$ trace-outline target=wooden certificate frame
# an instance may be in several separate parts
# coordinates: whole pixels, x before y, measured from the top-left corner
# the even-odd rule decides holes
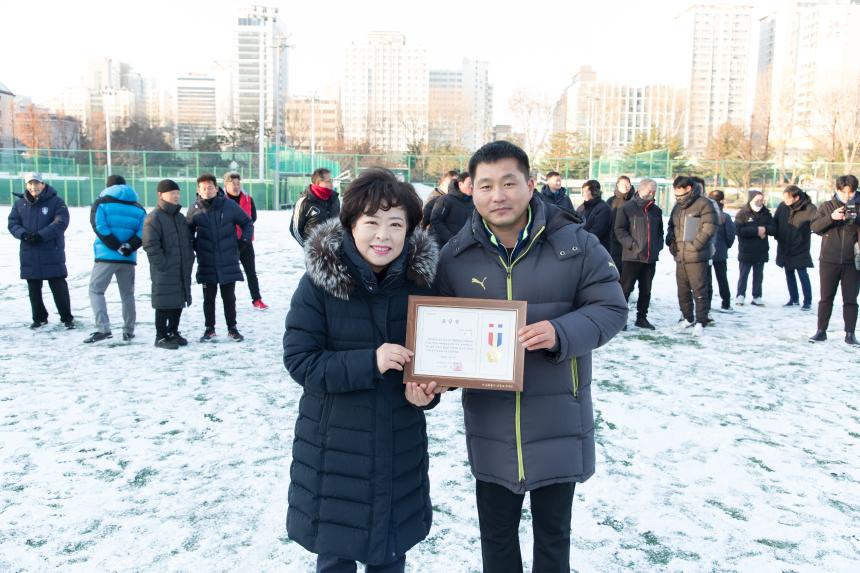
[[[407,322],[406,347],[415,352],[412,360],[405,365],[403,382],[427,383],[434,382],[442,386],[505,391],[522,391],[525,350],[517,340],[517,332],[526,325],[527,302],[490,299],[409,296]]]

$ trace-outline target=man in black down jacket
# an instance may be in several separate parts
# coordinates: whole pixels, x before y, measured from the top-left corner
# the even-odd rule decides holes
[[[774,215],[774,235],[777,241],[777,249],[776,264],[784,269],[790,297],[786,307],[797,306],[800,302],[795,272],[799,278],[803,295],[803,303],[802,310],[811,310],[812,294],[807,268],[813,268],[811,253],[811,224],[817,217],[817,209],[805,192],[795,185],[790,185],[782,192],[783,201],[777,208]]]
[[[587,233],[574,216],[535,197],[526,153],[506,140],[483,145],[472,157],[468,166],[474,182],[475,211],[470,221],[442,250],[437,277],[439,295],[528,301],[527,326],[518,332],[519,341],[526,349],[523,392],[464,390],[462,396],[469,461],[475,480],[484,572],[522,571],[518,532],[524,495],[530,491],[534,537],[533,571],[565,571],[569,570],[571,511],[575,483],[587,480],[595,471],[594,423],[590,392],[592,351],[608,342],[626,323],[627,309],[611,257],[592,234]]]
[[[759,191],[753,191],[747,204],[742,207],[735,216],[735,225],[739,246],[738,250],[739,274],[736,295],[736,305],[744,305],[748,279],[751,269],[753,274],[752,300],[751,304],[755,306],[763,306],[762,295],[762,288],[764,264],[769,260],[769,246],[768,235],[774,234],[773,219],[771,213],[764,204],[764,195]]]
[[[655,204],[656,182],[651,179],[643,179],[639,184],[637,195],[620,209],[616,215],[614,232],[622,246],[622,266],[621,283],[626,301],[636,282],[639,282],[639,295],[637,303],[637,315],[635,326],[652,330],[656,329],[647,319],[652,285],[659,253],[663,246],[664,236],[662,210]]]
[[[614,231],[615,220],[618,212],[621,207],[635,195],[630,179],[627,176],[623,175],[617,179],[615,188],[610,206],[610,218],[611,222],[610,226]],[[623,269],[623,263],[622,256],[623,248],[614,232],[610,233],[610,247],[609,251],[616,266],[619,271],[619,276]]]
[[[587,180],[582,187],[582,191],[584,202],[576,210],[583,219],[584,229],[597,237],[600,243],[608,252],[611,248],[610,239],[612,232],[612,224],[611,209],[602,198],[600,183],[595,180]]]
[[[429,222],[429,229],[437,241],[440,248],[453,238],[470,218],[474,208],[472,200],[472,180],[467,172],[462,172],[450,181],[448,192],[434,201]]]
[[[244,340],[236,327],[235,282],[244,280],[239,261],[240,241],[237,236],[236,225],[241,228],[242,241],[249,241],[253,235],[253,222],[238,204],[228,199],[218,190],[215,175],[204,174],[197,178],[197,200],[187,213],[187,219],[190,226],[197,259],[197,282],[203,285],[206,330],[200,340],[204,342],[215,339],[215,300],[220,286],[229,338],[237,342]]]
[[[459,172],[455,170],[450,170],[443,175],[438,182],[436,187],[430,192],[425,201],[422,213],[422,222],[421,226],[426,229],[429,225],[432,212],[436,200],[446,195],[452,181],[457,178]]]
[[[676,261],[676,276],[679,304],[683,317],[678,324],[680,328],[693,328],[693,335],[701,336],[709,320],[710,300],[708,291],[710,270],[710,263],[714,250],[712,238],[716,232],[717,214],[713,202],[700,194],[699,187],[691,177],[679,176],[672,182],[676,203],[671,212],[665,241]]]
[[[45,184],[41,174],[33,172],[25,175],[26,192],[14,195],[20,198],[13,204],[8,217],[8,228],[11,234],[20,241],[20,277],[27,282],[33,321],[29,328],[36,329],[48,324],[48,313],[42,298],[43,281],[47,280],[61,321],[67,329],[74,329],[76,325],[71,310],[69,290],[66,279],[67,275],[64,234],[69,224],[69,212],[64,202],[53,187]]]
[[[811,225],[812,231],[822,236],[820,256],[820,280],[821,296],[818,309],[818,321],[817,332],[810,338],[810,342],[820,342],[827,339],[826,332],[832,312],[833,302],[840,283],[842,289],[845,342],[853,346],[858,345],[855,333],[858,311],[857,296],[860,289],[860,272],[854,267],[854,251],[860,229],[857,224],[856,215],[860,198],[857,193],[858,180],[853,174],[837,177],[836,184],[837,191],[832,199],[822,204],[818,210],[818,215]]]
[[[158,199],[157,206],[145,217],[141,244],[148,257],[152,285],[151,304],[155,310],[156,348],[175,349],[188,344],[178,329],[183,308],[192,304],[191,276],[194,260],[191,233],[186,219],[181,212],[180,188],[175,181],[166,179],[159,182],[157,187]]]
[[[561,175],[555,171],[551,171],[546,174],[546,183],[540,192],[540,197],[549,203],[569,212],[574,212],[574,208],[569,196],[567,189],[562,186]]]
[[[707,195],[716,203],[718,211],[717,216],[717,230],[715,236],[714,246],[715,250],[712,262],[714,278],[716,278],[721,299],[721,312],[732,312],[730,289],[728,282],[727,271],[728,250],[733,246],[736,236],[736,230],[733,219],[724,210],[725,193],[720,190],[714,190]],[[709,289],[709,300],[713,300],[713,280]]]
[[[293,214],[290,225],[290,232],[297,242],[302,246],[314,227],[327,220],[338,216],[340,209],[340,202],[338,193],[333,190],[333,182],[330,170],[325,168],[318,168],[312,174],[311,184],[299,198],[293,208]]]

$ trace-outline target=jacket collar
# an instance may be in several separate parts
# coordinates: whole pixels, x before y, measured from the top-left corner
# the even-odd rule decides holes
[[[329,219],[315,228],[305,244],[305,257],[308,276],[314,284],[336,298],[347,300],[359,285],[372,294],[405,280],[413,283],[420,287],[429,287],[434,280],[438,258],[438,247],[434,239],[425,231],[419,228],[414,230],[400,256],[387,267],[382,284],[378,284],[377,277],[359,254],[350,233],[346,233],[339,219]]]

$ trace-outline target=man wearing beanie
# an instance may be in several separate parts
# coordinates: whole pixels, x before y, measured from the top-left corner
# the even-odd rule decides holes
[[[255,266],[255,254],[253,246],[253,236],[246,241],[242,241],[242,229],[237,225],[236,230],[240,243],[240,260],[248,285],[249,290],[251,294],[253,307],[259,310],[265,310],[269,307],[262,301]],[[236,203],[251,219],[255,223],[257,219],[257,211],[252,197],[241,189],[241,175],[237,172],[232,171],[225,174],[223,180],[226,197]]]
[[[83,342],[89,344],[112,338],[105,296],[105,291],[115,275],[122,303],[123,327],[123,341],[130,341],[134,336],[136,313],[134,297],[135,268],[138,250],[142,244],[142,232],[146,211],[138,202],[138,195],[129,185],[115,184],[103,190],[91,208],[90,223],[96,235],[94,246],[95,261],[89,284],[89,294],[96,330]],[[118,176],[111,176],[108,181],[117,180]]]
[[[235,203],[219,193],[215,176],[207,173],[197,177],[197,199],[186,215],[190,228],[197,259],[197,282],[203,286],[206,329],[200,340],[204,342],[215,340],[215,299],[220,287],[229,339],[240,343],[244,338],[238,331],[236,323],[235,282],[244,280],[238,256],[244,242],[249,242],[254,231],[252,219]],[[237,236],[236,225],[241,228],[241,240]]]
[[[181,336],[178,327],[183,307],[191,305],[191,274],[194,261],[194,254],[190,229],[186,220],[181,212],[180,189],[176,182],[165,178],[157,185],[158,205],[145,217],[143,233],[143,248],[149,258],[152,287],[151,301],[155,312],[156,337],[155,346],[159,348],[172,349],[187,345],[187,340]]]
[[[745,300],[748,278],[751,270],[753,275],[752,296],[752,306],[763,306],[762,295],[763,272],[765,263],[769,260],[769,246],[768,235],[774,234],[773,218],[769,210],[764,204],[764,195],[759,191],[752,191],[748,203],[739,210],[735,217],[735,223],[738,243],[739,278],[737,283],[736,304],[742,306]]]
[[[300,245],[304,245],[305,240],[316,225],[339,215],[340,205],[338,193],[333,191],[333,183],[330,170],[323,168],[313,171],[311,184],[298,200],[294,207],[290,228],[290,232]]]

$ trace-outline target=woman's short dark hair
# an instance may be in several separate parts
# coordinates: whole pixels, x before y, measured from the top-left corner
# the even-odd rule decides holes
[[[407,236],[411,234],[415,227],[421,222],[423,203],[411,184],[399,181],[391,170],[379,167],[366,170],[350,183],[344,192],[339,217],[344,228],[351,229],[362,214],[371,215],[380,210],[386,211],[394,207],[401,207],[406,211],[407,227]]]
[[[326,175],[328,175],[332,172],[326,168],[317,168],[312,174],[311,179],[312,183],[316,184],[320,181],[325,179]]]
[[[852,192],[856,192],[858,189],[858,178],[855,176],[850,174],[839,176],[836,180],[836,186],[837,190],[840,190],[847,186],[850,188]]]

